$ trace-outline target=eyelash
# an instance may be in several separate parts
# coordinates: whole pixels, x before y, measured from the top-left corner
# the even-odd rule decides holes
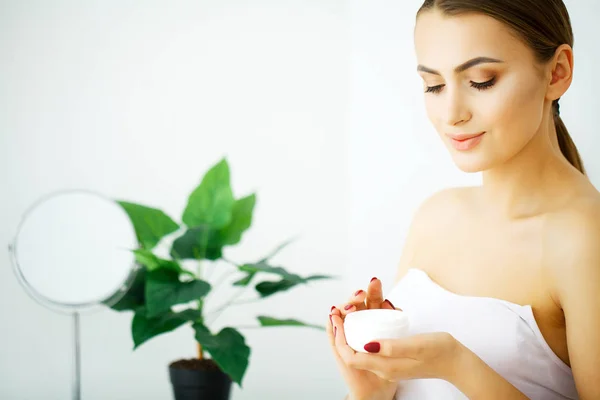
[[[496,79],[495,77],[485,82],[480,83],[471,81],[471,87],[472,87],[480,91],[488,89],[495,85],[495,81],[496,83]],[[445,85],[436,85],[438,86],[427,87],[425,93],[439,93],[443,87]]]

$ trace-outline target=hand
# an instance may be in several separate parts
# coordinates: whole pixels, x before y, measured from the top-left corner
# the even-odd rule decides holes
[[[336,336],[335,344],[338,353],[346,365],[354,369],[372,373],[385,380],[394,381],[423,378],[437,378],[452,381],[454,377],[453,372],[457,370],[457,366],[465,348],[450,334],[443,332],[426,333],[399,339],[385,339],[374,341],[364,346],[372,354],[358,353],[346,344],[343,322],[338,316],[332,318],[333,325]]]
[[[327,332],[333,352],[342,375],[350,391],[350,399],[355,400],[392,400],[397,389],[397,382],[384,379],[372,371],[358,369],[348,365],[338,350],[341,339],[344,345],[354,353],[347,345],[343,333],[343,320],[347,314],[359,310],[379,308],[394,309],[393,303],[383,299],[381,282],[374,277],[369,284],[366,293],[362,289],[352,294],[348,302],[337,307],[332,307],[327,325]],[[340,326],[342,326],[342,333],[340,337]]]

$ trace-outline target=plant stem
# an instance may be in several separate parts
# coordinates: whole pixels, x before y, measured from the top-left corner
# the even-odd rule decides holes
[[[228,277],[232,275],[238,271],[228,271],[221,275],[214,285],[212,285],[212,290],[213,290],[222,284],[224,280]]]
[[[211,325],[222,313],[226,308],[232,305],[251,303],[260,300],[258,299],[254,299],[244,300],[239,302],[235,302],[235,301],[244,291],[248,287],[244,286],[231,298],[226,302],[222,305],[216,309],[210,312],[210,314],[218,314],[210,321]]]
[[[234,266],[239,268],[239,265],[238,264],[233,262],[222,256],[221,259],[226,262]]]
[[[201,360],[203,359],[203,352],[201,344],[197,341],[197,349],[198,359]],[[200,259],[198,262],[197,275],[198,279],[201,279],[202,275],[202,262]],[[197,302],[198,306],[198,310],[202,313],[203,307],[203,300],[201,297]]]
[[[260,298],[256,298],[252,299],[248,299],[237,301],[230,300],[217,309],[211,312],[212,313],[216,313],[216,312],[224,310],[225,308],[230,306],[248,304],[257,302],[262,299]]]

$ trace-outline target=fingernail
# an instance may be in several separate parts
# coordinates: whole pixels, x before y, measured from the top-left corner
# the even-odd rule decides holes
[[[332,306],[330,312],[330,313],[333,312],[334,309],[336,309],[336,306]]]
[[[363,290],[359,290],[353,295],[357,296],[362,293],[363,293]]]
[[[391,301],[387,299],[385,301],[389,303],[389,305],[393,308],[391,309],[395,309],[395,307]]]
[[[351,309],[353,306],[352,304],[349,304],[345,306],[344,309],[347,310]]]
[[[374,277],[373,277],[370,282],[372,282],[378,278]]]
[[[334,327],[334,337],[336,337],[337,329],[337,327]]]
[[[380,343],[376,342],[369,342],[371,343],[367,343],[364,347],[365,350],[370,353],[378,353],[380,350]]]

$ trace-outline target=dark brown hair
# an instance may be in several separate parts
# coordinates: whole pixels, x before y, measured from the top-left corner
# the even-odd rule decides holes
[[[436,9],[449,16],[455,16],[468,13],[477,13],[489,16],[505,24],[527,45],[532,49],[538,61],[543,64],[551,60],[560,45],[567,44],[573,47],[574,39],[569,14],[562,0],[425,0],[416,16],[427,10]],[[553,101],[553,112],[558,141],[561,152],[572,165],[585,175],[585,170],[578,151],[559,114],[558,99]]]

